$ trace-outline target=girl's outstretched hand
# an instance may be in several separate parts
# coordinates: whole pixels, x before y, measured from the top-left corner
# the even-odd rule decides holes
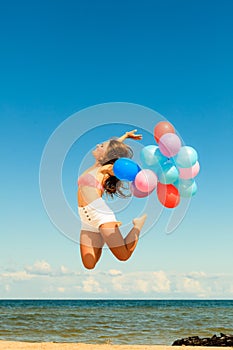
[[[138,129],[134,129],[134,130],[127,132],[125,134],[118,138],[118,141],[123,142],[128,138],[130,138],[136,140],[140,140],[142,139],[142,135],[140,134],[136,134],[137,130]]]
[[[134,129],[134,130],[127,132],[126,133],[126,137],[129,138],[136,140],[141,140],[142,138],[142,134],[135,134],[137,131],[137,129]]]

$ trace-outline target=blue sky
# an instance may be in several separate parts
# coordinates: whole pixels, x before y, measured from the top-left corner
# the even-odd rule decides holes
[[[12,1],[0,5],[0,22],[1,62],[0,68],[1,160],[1,232],[0,259],[0,298],[7,298],[184,298],[233,298],[232,252],[233,240],[231,175],[233,171],[232,154],[233,145],[232,84],[233,71],[232,24],[233,5],[231,1],[192,1],[174,0],[136,2],[130,1],[47,1]],[[49,138],[56,128],[74,114],[92,106],[111,102],[125,102],[144,106],[159,113],[174,125],[186,143],[193,146],[198,152],[202,170],[197,178],[198,190],[182,223],[172,235],[166,235],[165,228],[170,212],[165,211],[153,230],[141,239],[133,257],[128,262],[120,263],[106,249],[95,271],[87,271],[82,266],[79,254],[79,246],[59,232],[49,220],[42,203],[39,185],[39,170],[43,150]],[[85,148],[86,143],[81,145],[77,142],[70,151],[64,164],[64,190],[71,207],[75,205],[74,181],[80,160],[79,148]],[[132,217],[134,213],[129,211],[126,215]],[[137,126],[142,120],[134,120]],[[93,135],[88,140],[94,142]]]

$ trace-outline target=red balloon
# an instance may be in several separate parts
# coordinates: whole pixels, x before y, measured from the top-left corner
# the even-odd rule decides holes
[[[174,185],[170,184],[166,184],[158,183],[157,190],[158,199],[162,205],[168,208],[173,208],[177,206],[180,202],[180,195],[178,190]]]
[[[162,121],[157,124],[154,129],[154,137],[157,143],[159,142],[160,137],[167,133],[175,133],[175,130],[172,124],[168,122],[164,121]]]

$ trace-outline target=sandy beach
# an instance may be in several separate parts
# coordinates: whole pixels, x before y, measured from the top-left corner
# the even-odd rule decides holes
[[[40,343],[20,342],[4,341],[0,341],[0,350],[179,350],[184,349],[184,346],[176,346],[176,347],[160,345],[121,345],[99,344],[101,345],[78,343],[54,343],[46,342]],[[193,350],[193,346],[185,346],[185,350]],[[217,347],[208,347],[208,350],[214,350],[220,349]],[[206,350],[206,347],[198,347],[199,350]]]

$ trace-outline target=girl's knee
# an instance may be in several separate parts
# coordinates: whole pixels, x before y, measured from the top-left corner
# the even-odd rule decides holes
[[[90,270],[95,268],[96,264],[96,259],[90,254],[86,255],[85,258],[84,256],[82,260],[84,267]]]
[[[112,252],[116,258],[120,261],[127,261],[129,258],[131,254],[130,254],[126,251],[116,251],[112,250]]]
[[[127,261],[129,258],[129,256],[119,256],[117,257],[119,261]]]

